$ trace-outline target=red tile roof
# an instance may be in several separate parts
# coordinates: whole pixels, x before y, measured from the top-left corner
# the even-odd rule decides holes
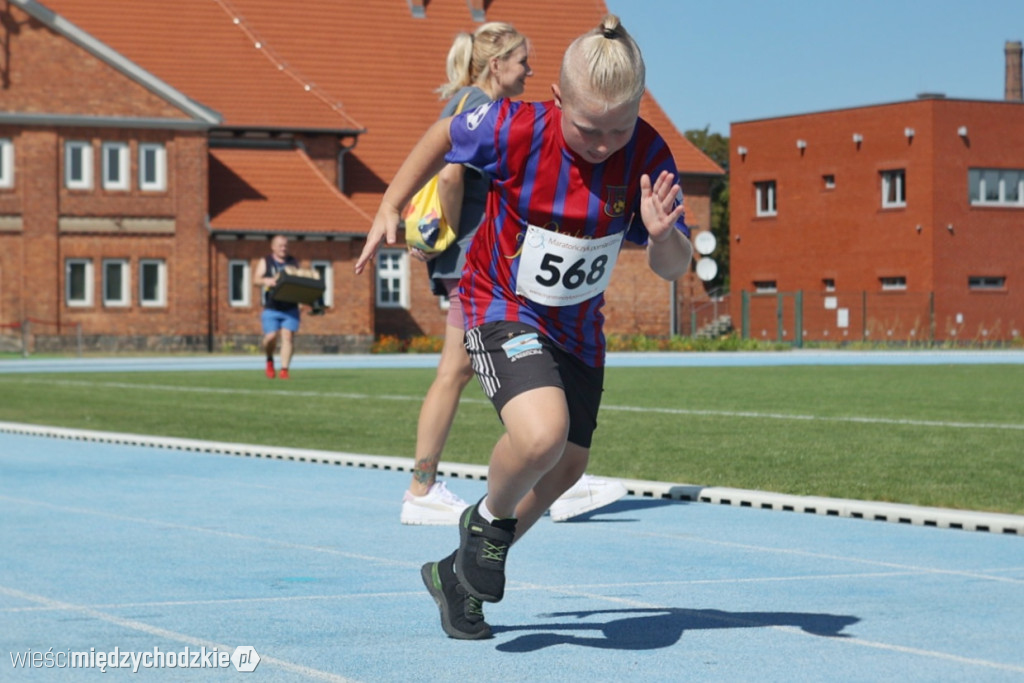
[[[436,119],[442,105],[434,91],[445,79],[444,59],[456,32],[476,29],[467,0],[430,0],[423,18],[414,18],[408,0],[301,0],[176,0],[172,2],[123,2],[115,0],[42,0],[44,4],[184,94],[222,114],[226,128],[333,130],[367,129],[346,161],[346,190],[366,214],[373,214],[383,189],[422,132]],[[607,10],[602,0],[493,0],[487,4],[487,20],[509,21],[531,39],[534,76],[529,81],[523,98],[541,100],[550,98],[550,84],[556,81],[563,51],[573,38],[596,25]],[[718,175],[723,171],[680,134],[651,95],[647,95],[640,111],[667,139],[682,173]]]
[[[258,35],[246,30],[247,22],[233,22],[238,15],[227,0],[176,0],[172,2],[119,2],[115,0],[42,0],[42,4],[186,95],[220,113],[224,118],[224,124],[231,127],[290,128],[360,129],[360,124],[332,105],[334,101],[316,86],[308,90],[283,56],[267,43],[257,48]],[[288,3],[276,3],[281,11]]]
[[[321,234],[364,234],[373,220],[324,178],[307,155],[300,149],[211,148],[210,153],[210,224],[215,231]]]

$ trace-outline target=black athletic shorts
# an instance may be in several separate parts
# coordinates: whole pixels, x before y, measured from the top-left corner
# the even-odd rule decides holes
[[[577,357],[563,350],[533,327],[522,323],[504,321],[484,324],[468,331],[465,337],[465,345],[476,375],[485,393],[492,402],[499,415],[509,400],[529,390],[544,387],[560,387],[565,393],[570,421],[568,441],[584,448],[589,448],[597,425],[597,417],[603,390],[604,369],[590,367]]]

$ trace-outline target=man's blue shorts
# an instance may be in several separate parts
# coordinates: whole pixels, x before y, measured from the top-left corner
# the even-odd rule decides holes
[[[294,309],[286,311],[282,311],[271,309],[264,309],[261,316],[262,327],[264,335],[274,333],[283,328],[295,333],[299,331],[300,318],[298,306]]]

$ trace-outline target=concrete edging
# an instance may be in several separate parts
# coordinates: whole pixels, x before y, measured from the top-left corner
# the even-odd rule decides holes
[[[705,487],[696,485],[626,479],[619,479],[633,496],[718,504],[769,510],[796,512],[934,527],[1024,536],[1024,516],[997,513],[915,506],[903,504],[795,495],[722,487]],[[0,432],[51,438],[107,443],[237,456],[409,472],[413,470],[413,458],[408,458],[224,442],[43,426],[0,421]],[[442,462],[438,472],[442,476],[486,481],[487,466]]]

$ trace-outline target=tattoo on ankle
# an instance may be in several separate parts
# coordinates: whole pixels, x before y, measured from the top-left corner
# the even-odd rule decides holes
[[[433,480],[436,476],[438,460],[434,459],[425,459],[416,462],[413,471],[413,478],[417,483],[425,484]]]

